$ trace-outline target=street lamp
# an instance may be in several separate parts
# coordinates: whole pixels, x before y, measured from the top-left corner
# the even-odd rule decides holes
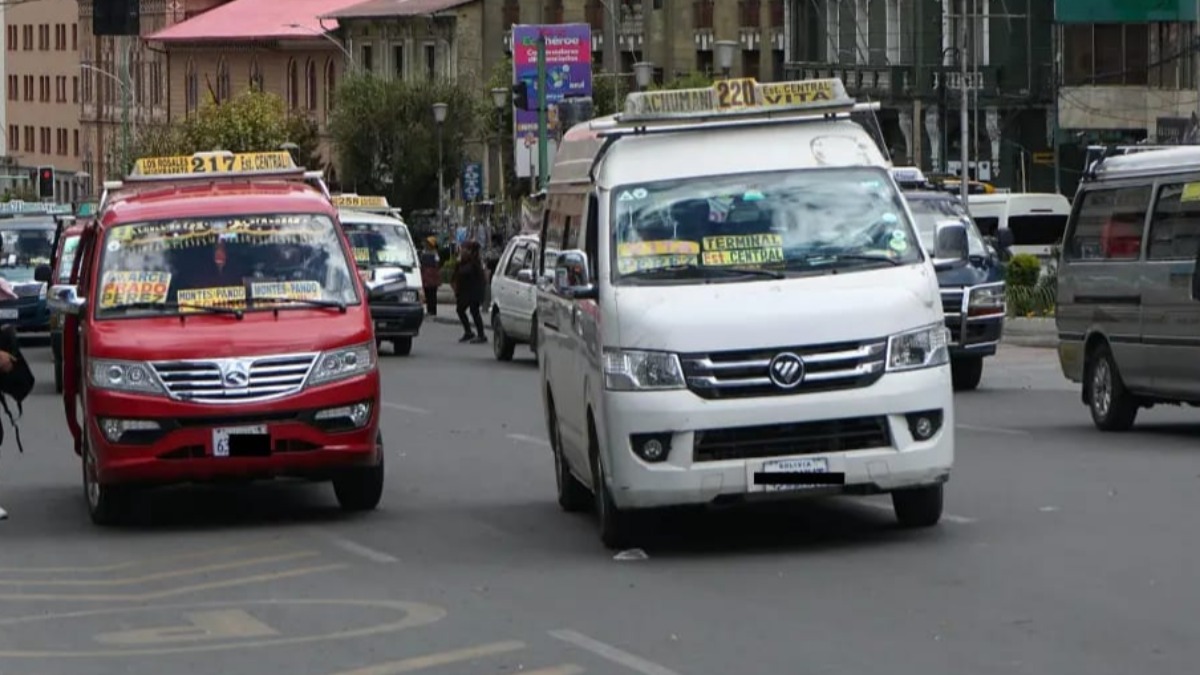
[[[308,32],[313,35],[323,38],[333,44],[344,54],[351,69],[354,69],[356,64],[353,56],[343,43],[331,35],[326,31],[322,31],[297,23],[290,23],[287,27]]]
[[[446,120],[448,109],[448,103],[437,102],[432,105],[432,110],[437,130],[438,158],[438,216],[440,228],[445,232],[444,182],[443,149],[443,127]]]
[[[494,105],[497,111],[497,122],[499,193],[501,204],[505,198],[505,178],[503,156],[504,135],[503,122],[505,109],[509,103],[509,90],[502,88],[494,88],[490,91]]]
[[[653,79],[654,71],[654,67],[653,63],[647,62],[640,62],[633,64],[635,80],[639,90],[645,90],[649,86]]]
[[[730,77],[735,51],[739,45],[738,41],[724,40],[722,41],[716,41],[713,46],[716,63],[726,79]]]

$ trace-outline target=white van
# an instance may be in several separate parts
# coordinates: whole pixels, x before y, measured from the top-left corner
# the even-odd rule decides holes
[[[936,272],[912,225],[911,214],[870,134],[847,118],[857,107],[838,79],[764,84],[737,79],[702,89],[630,94],[624,114],[573,127],[565,136],[551,174],[538,267],[539,372],[546,418],[557,470],[559,503],[565,510],[582,510],[595,502],[603,542],[614,547],[630,544],[638,509],[822,495],[891,493],[897,518],[906,526],[936,525],[954,456],[953,403],[944,320]]]
[[[1054,193],[999,193],[995,194],[968,195],[969,212],[984,237],[997,237],[1000,230],[1008,230],[1011,234],[1011,254],[1025,253],[1035,255],[1045,263],[1053,256],[1053,248],[1061,243],[1071,211],[1071,202],[1064,196]]]

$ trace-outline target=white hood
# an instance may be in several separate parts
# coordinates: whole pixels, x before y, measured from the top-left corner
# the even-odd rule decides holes
[[[735,282],[667,286],[655,285],[614,287],[620,347],[686,353],[807,345],[880,338],[908,329],[943,321],[936,276],[928,264],[771,281]]]

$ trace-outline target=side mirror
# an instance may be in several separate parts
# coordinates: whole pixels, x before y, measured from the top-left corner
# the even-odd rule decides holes
[[[77,287],[70,285],[60,285],[52,288],[48,294],[48,306],[51,311],[76,316],[81,315],[87,300],[77,295]]]
[[[937,226],[934,255],[935,261],[935,268],[940,270],[949,268],[955,264],[968,259],[969,255],[969,242],[966,226],[961,223],[948,223]]]
[[[526,268],[518,271],[517,276],[517,280],[523,283],[533,283],[534,279],[534,275],[531,269]]]
[[[596,297],[596,287],[592,281],[591,272],[587,256],[583,251],[578,250],[562,251],[556,260],[553,287],[556,293],[564,297],[576,299],[588,299]]]
[[[48,265],[38,265],[34,271],[34,280],[38,282],[49,283],[52,279],[52,268]]]
[[[1014,245],[1014,237],[1012,231],[1006,227],[1002,228],[999,228],[996,233],[996,246],[1001,252],[1006,251]]]

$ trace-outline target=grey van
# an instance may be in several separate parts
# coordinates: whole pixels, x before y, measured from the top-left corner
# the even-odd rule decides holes
[[[1082,398],[1098,428],[1111,432],[1131,429],[1140,409],[1159,404],[1200,405],[1200,276],[1197,271],[1200,230],[1200,147],[1180,147],[1106,158],[1096,162],[1084,176],[1068,222],[1058,274],[1056,318],[1061,368],[1068,379],[1082,383]]]

